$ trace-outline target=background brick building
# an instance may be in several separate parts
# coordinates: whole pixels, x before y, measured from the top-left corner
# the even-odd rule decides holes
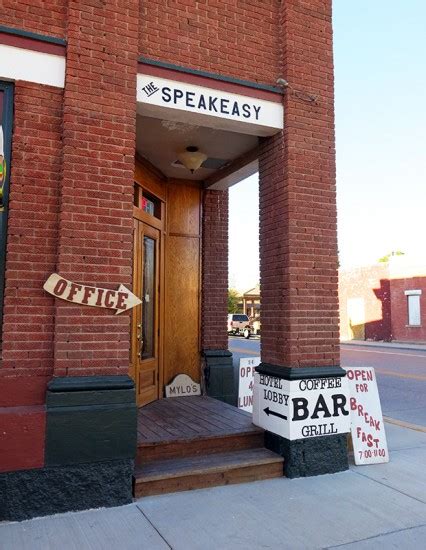
[[[391,258],[389,262],[350,270],[341,270],[339,276],[340,320],[341,340],[349,340],[354,339],[365,340],[419,342],[426,342],[426,313],[424,303],[424,296],[426,292],[426,267],[415,262],[404,256]]]

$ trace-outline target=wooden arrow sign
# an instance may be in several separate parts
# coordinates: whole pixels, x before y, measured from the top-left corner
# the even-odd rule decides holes
[[[65,279],[54,272],[48,279],[42,287],[48,292],[58,298],[78,304],[117,310],[115,314],[119,314],[132,308],[137,305],[143,302],[121,283],[117,290],[95,287],[74,283]]]

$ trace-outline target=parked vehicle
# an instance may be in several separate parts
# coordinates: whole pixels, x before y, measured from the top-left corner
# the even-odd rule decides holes
[[[252,328],[250,324],[250,321],[248,316],[244,314],[228,314],[228,319],[227,326],[228,334],[243,336],[247,339],[251,336],[252,332]]]

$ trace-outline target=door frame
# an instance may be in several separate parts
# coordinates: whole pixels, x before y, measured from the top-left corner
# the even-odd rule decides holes
[[[158,298],[158,304],[157,309],[159,318],[158,321],[158,388],[157,399],[163,398],[164,382],[164,337],[165,289],[165,250],[166,200],[165,185],[159,184],[152,182],[149,176],[145,178],[142,174],[135,173],[135,196],[133,210],[133,219],[160,231],[159,245],[159,264],[158,275],[159,279]],[[147,192],[159,202],[159,217],[151,215],[140,208],[136,205],[143,191]],[[138,398],[139,392],[138,393],[139,382],[136,370],[137,368],[133,361],[133,348],[137,333],[136,315],[133,313],[131,319],[131,335],[130,358],[129,374],[135,382]],[[135,267],[135,245],[138,238],[134,229],[134,235],[132,252],[133,258],[133,268],[132,273],[134,279],[138,270]]]

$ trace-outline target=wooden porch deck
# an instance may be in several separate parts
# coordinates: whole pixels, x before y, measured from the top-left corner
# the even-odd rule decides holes
[[[151,403],[138,410],[138,451],[135,472],[134,493],[137,497],[155,494],[278,477],[283,475],[283,458],[264,448],[264,431],[252,424],[251,415],[232,406],[206,396],[191,396],[162,399]]]
[[[228,404],[206,396],[189,396],[172,398],[155,401],[139,409],[138,418],[138,446],[162,442],[187,441],[204,438],[230,436],[241,434],[263,434],[263,430],[253,425],[250,414]]]

